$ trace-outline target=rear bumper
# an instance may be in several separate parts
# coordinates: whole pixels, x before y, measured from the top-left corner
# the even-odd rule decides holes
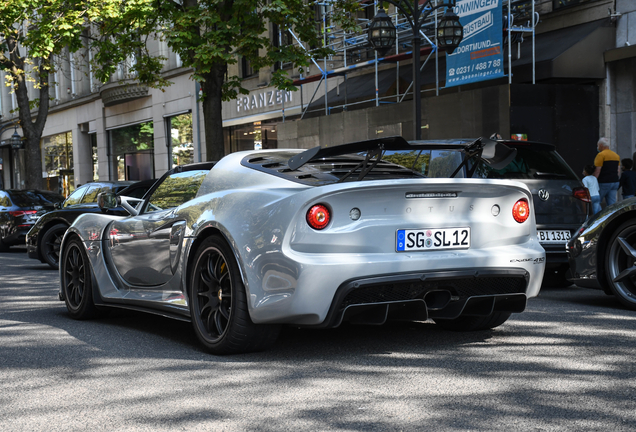
[[[527,299],[526,292],[530,275],[525,269],[476,269],[470,269],[389,275],[365,278],[349,281],[339,287],[324,322],[318,327],[336,327],[345,321],[361,324],[372,324],[379,325],[390,319],[424,321],[430,318],[452,319],[464,315],[487,316],[495,311],[522,312],[525,308]]]
[[[284,259],[274,267],[262,268],[263,279],[249,281],[247,285],[250,302],[250,316],[255,323],[285,323],[303,326],[334,327],[343,321],[350,320],[363,309],[374,309],[370,315],[388,315],[380,318],[357,317],[364,322],[380,323],[394,313],[399,313],[402,319],[419,320],[436,317],[449,318],[471,313],[488,315],[499,306],[510,311],[521,312],[527,299],[538,295],[545,266],[545,252],[534,238],[526,243],[522,245],[493,247],[480,250],[454,250],[431,253],[395,254],[310,254],[292,253],[288,254],[285,267],[298,269],[293,275],[283,269]],[[262,287],[264,295],[259,299],[257,288]],[[257,261],[252,268],[259,268]],[[506,306],[503,302],[515,303]]]
[[[30,227],[25,228],[18,228],[14,230],[2,239],[3,243],[10,246],[20,245],[24,245],[27,232],[29,231]]]

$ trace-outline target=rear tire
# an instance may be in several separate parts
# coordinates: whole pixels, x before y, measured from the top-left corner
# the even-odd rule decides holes
[[[447,330],[464,332],[471,331],[488,330],[499,326],[506,322],[511,315],[511,312],[493,312],[491,315],[483,317],[484,316],[461,316],[455,319],[434,319],[435,323]]]
[[[92,270],[83,243],[76,237],[70,240],[64,250],[61,262],[61,283],[67,309],[70,315],[73,319],[82,320],[94,318],[98,316],[99,312],[95,306],[93,301],[92,282]]]
[[[636,310],[636,221],[627,221],[618,227],[610,239],[605,257],[605,264],[606,284],[609,289],[623,305],[632,310]]]
[[[40,243],[40,252],[44,262],[52,268],[57,269],[59,268],[59,256],[61,241],[68,227],[66,224],[56,224],[45,232]]]
[[[280,331],[280,325],[264,325],[254,324],[249,316],[246,293],[233,252],[221,236],[213,236],[204,240],[195,253],[188,291],[191,316],[194,330],[198,338],[208,352],[219,355],[259,351],[269,348],[276,340]]]

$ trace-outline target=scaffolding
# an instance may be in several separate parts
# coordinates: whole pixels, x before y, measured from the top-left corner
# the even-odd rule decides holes
[[[311,105],[322,86],[324,93],[324,114],[328,115],[335,109],[345,110],[354,105],[374,103],[378,106],[384,103],[402,103],[407,96],[413,96],[413,81],[404,90],[400,89],[400,62],[411,59],[413,53],[411,43],[412,33],[406,18],[392,6],[387,12],[396,27],[396,39],[390,55],[379,57],[368,42],[367,29],[378,7],[378,1],[359,0],[361,17],[357,17],[357,22],[361,30],[355,33],[347,32],[332,24],[333,6],[329,1],[318,1],[313,4],[317,17],[316,21],[323,36],[323,46],[331,49],[334,54],[322,59],[312,59],[313,64],[320,73],[305,76],[301,73],[293,84],[301,87],[301,119],[309,112],[323,111],[323,108],[310,110]],[[508,82],[512,84],[512,69],[513,45],[517,44],[517,59],[520,55],[521,43],[526,34],[531,35],[532,51],[532,83],[535,84],[535,29],[540,16],[535,10],[536,0],[503,0],[504,36],[503,44],[507,44],[508,72]],[[435,67],[435,89],[420,89],[420,93],[435,91],[436,97],[444,87],[440,87],[439,62],[439,54],[435,40],[436,28],[440,11],[436,10],[423,22],[420,33],[423,43],[421,50],[423,57],[420,72],[433,60]],[[374,66],[375,98],[352,102],[347,101],[346,85],[348,74]],[[395,63],[396,83],[395,94],[384,96],[379,95],[378,69],[381,64]],[[344,104],[329,106],[327,79],[340,76],[344,77],[345,89],[345,99]],[[302,86],[307,83],[319,81],[309,102],[305,105],[302,98]],[[312,50],[289,29],[289,32],[297,44],[309,52]],[[434,5],[446,0],[431,0]],[[279,42],[283,35],[279,32]]]

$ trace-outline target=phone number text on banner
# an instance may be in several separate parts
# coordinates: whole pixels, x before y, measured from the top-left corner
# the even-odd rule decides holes
[[[453,86],[502,77],[504,75],[503,64],[502,36],[502,0],[459,0],[454,10],[460,18],[463,27],[464,35],[461,43],[453,53],[447,56],[447,64],[446,87]]]

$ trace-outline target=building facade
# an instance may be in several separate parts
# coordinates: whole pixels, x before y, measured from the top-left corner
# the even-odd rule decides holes
[[[425,45],[421,81],[423,138],[477,137],[498,132],[504,137],[523,133],[530,139],[554,143],[576,172],[593,159],[598,136],[610,137],[612,148],[623,157],[632,157],[636,142],[636,3],[632,0],[535,0],[535,34],[513,39],[510,60],[506,59],[506,77],[457,87],[445,88],[445,59],[442,52],[428,56]],[[87,49],[61,59],[51,87],[52,104],[42,139],[42,174],[48,188],[67,194],[76,186],[93,180],[140,180],[158,177],[174,165],[206,160],[203,115],[192,73],[162,41],[151,41],[151,50],[166,57],[163,75],[173,83],[163,91],[138,85],[123,64],[109,84],[97,83],[85,60],[91,57]],[[332,57],[318,61],[302,72],[282,63],[256,72],[244,58],[231,66],[228,75],[239,75],[250,94],[223,103],[223,125],[226,153],[244,150],[284,147],[309,148],[390,135],[413,136],[410,41],[406,38],[399,39],[392,61],[375,63],[375,53],[367,46],[365,34],[340,34],[329,23],[330,7],[317,5],[315,14],[326,44],[336,50]],[[24,151],[12,149],[7,140],[14,131],[17,104],[8,87],[0,87],[0,188],[23,188]],[[286,68],[299,87],[296,91],[281,91],[269,86],[274,68]],[[532,0],[511,1],[519,23],[529,26]],[[270,26],[271,44],[297,42]],[[375,4],[366,2],[359,14],[361,24],[375,15]],[[387,12],[401,25],[394,9]]]

